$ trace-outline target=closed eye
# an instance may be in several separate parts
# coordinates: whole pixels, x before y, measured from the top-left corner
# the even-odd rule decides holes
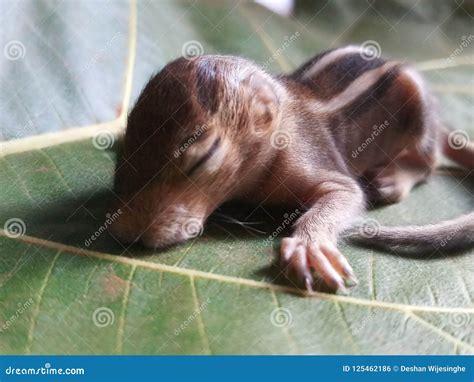
[[[217,150],[220,145],[221,140],[219,136],[213,143],[207,152],[189,169],[186,173],[187,176],[191,176],[194,172],[208,160],[212,157],[212,156]]]

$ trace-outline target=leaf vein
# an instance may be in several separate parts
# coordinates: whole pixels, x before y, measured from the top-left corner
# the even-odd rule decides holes
[[[321,292],[314,292],[310,294],[293,287],[275,284],[232,276],[216,274],[189,268],[179,268],[164,264],[149,262],[143,260],[83,249],[60,243],[46,240],[26,235],[21,236],[15,239],[8,238],[4,230],[0,228],[0,236],[4,237],[8,240],[14,240],[29,244],[57,250],[75,255],[96,258],[122,264],[131,265],[135,264],[140,267],[163,272],[197,277],[216,281],[243,285],[251,287],[295,294],[302,296],[312,297],[335,303],[337,302],[372,307],[376,307],[405,312],[417,311],[445,313],[455,312],[464,313],[474,313],[474,308],[460,307],[440,307],[412,305],[391,302],[379,301],[375,301],[348,296],[337,295]]]
[[[197,292],[193,276],[190,276],[190,283],[194,305],[197,321],[198,329],[203,343],[203,347],[207,355],[208,354],[212,354],[208,338],[202,316],[202,310]]]
[[[293,354],[302,354],[302,353],[294,339],[288,327],[288,325],[284,325],[283,324],[282,329],[286,337],[289,344],[293,349]],[[274,290],[271,291],[273,301],[275,306],[278,308],[282,308],[282,306],[276,295]]]
[[[28,333],[26,351],[25,349],[25,354],[30,354],[34,338],[34,332],[36,328],[36,325],[39,314],[44,292],[47,285],[51,276],[51,274],[56,262],[60,255],[62,251],[58,250],[49,267],[47,271],[38,293],[38,301],[36,305],[33,313],[32,320]]]
[[[466,342],[455,337],[449,333],[442,329],[434,325],[425,319],[413,312],[404,312],[407,316],[415,320],[431,330],[432,331],[438,333],[438,334],[454,344],[459,347],[460,346],[465,347],[474,352],[474,346]]]
[[[132,282],[137,266],[136,264],[133,264],[129,275],[124,293],[118,328],[117,333],[117,337],[116,352],[121,355],[123,352],[124,335],[125,327],[126,315]]]

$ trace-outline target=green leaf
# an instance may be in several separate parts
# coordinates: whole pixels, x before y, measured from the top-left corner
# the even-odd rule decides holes
[[[439,253],[429,259],[403,258],[391,253],[341,244],[360,281],[348,297],[321,292],[314,297],[301,297],[291,285],[284,284],[272,265],[274,243],[266,239],[291,211],[255,209],[250,215],[240,207],[226,211],[235,218],[263,222],[249,227],[222,222],[217,216],[210,221],[202,236],[162,253],[118,243],[102,231],[108,202],[113,196],[112,185],[117,143],[111,147],[113,135],[121,131],[128,108],[150,75],[179,54],[188,41],[198,41],[205,52],[248,56],[274,73],[294,68],[318,51],[332,46],[376,40],[385,54],[411,60],[419,67],[437,94],[444,117],[452,125],[474,136],[472,121],[473,86],[471,45],[448,61],[468,33],[470,7],[435,5],[428,13],[401,2],[349,5],[339,2],[308,9],[298,8],[296,16],[285,19],[253,4],[191,3],[170,1],[130,3],[122,2],[30,2],[3,2],[0,11],[7,41],[20,40],[27,50],[21,60],[2,59],[0,77],[2,84],[0,128],[5,140],[27,136],[1,144],[0,171],[0,289],[0,353],[41,354],[152,354],[356,353],[472,354],[474,350],[473,322],[474,265],[472,249],[449,257]],[[385,224],[431,223],[473,210],[473,178],[439,173],[427,184],[416,188],[405,202],[369,212],[369,216]],[[97,134],[105,132],[105,146],[98,144]]]

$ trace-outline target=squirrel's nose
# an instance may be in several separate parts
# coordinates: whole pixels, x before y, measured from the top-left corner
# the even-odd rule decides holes
[[[140,239],[141,233],[137,229],[137,227],[133,227],[131,224],[127,224],[123,219],[118,219],[112,223],[106,228],[111,236],[120,242],[126,244],[130,244],[136,242]]]

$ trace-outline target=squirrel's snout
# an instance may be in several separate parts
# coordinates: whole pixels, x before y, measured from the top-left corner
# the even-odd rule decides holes
[[[180,206],[173,208],[165,209],[162,213],[150,216],[146,220],[145,216],[139,216],[131,211],[123,214],[115,220],[108,226],[108,230],[111,236],[122,243],[129,244],[136,242],[140,242],[144,247],[155,249],[168,247],[202,235],[205,216],[201,213],[194,213]]]

